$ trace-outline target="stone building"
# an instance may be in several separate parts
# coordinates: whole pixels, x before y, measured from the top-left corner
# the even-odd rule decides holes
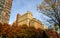
[[[17,26],[23,26],[21,25],[25,24],[29,27],[35,27],[36,29],[39,28],[43,29],[43,27],[41,21],[40,21],[35,18],[33,18],[33,16],[31,12],[29,11],[23,15],[17,14],[16,22],[15,20],[14,25],[16,23]]]
[[[9,23],[10,12],[12,4],[12,0],[0,0],[0,22],[5,23]]]

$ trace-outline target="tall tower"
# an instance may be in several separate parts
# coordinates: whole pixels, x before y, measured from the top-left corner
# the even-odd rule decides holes
[[[10,13],[11,8],[12,4],[12,0],[0,0],[0,22],[5,23],[9,23]]]

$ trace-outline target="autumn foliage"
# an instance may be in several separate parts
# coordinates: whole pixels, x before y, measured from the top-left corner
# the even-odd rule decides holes
[[[59,35],[57,34],[58,33],[52,30],[46,30],[36,29],[33,27],[27,27],[27,25],[25,24],[21,26],[16,26],[16,27],[12,25],[12,26],[8,24],[4,24],[0,23],[0,38],[59,38]]]

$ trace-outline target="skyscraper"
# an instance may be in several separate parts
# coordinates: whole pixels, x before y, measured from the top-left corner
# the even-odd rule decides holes
[[[10,12],[12,4],[12,0],[0,0],[0,22],[5,23],[9,23]]]

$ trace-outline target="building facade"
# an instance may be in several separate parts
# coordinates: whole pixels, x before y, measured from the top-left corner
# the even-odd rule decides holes
[[[12,4],[12,0],[0,0],[0,22],[5,23],[9,23],[10,12]]]
[[[36,29],[39,28],[43,29],[42,23],[38,20],[35,18],[33,18],[33,16],[31,12],[29,11],[23,15],[21,15],[17,14],[17,18],[15,22],[14,21],[14,25],[16,22],[16,25],[20,26],[25,24],[29,27],[35,27]]]

